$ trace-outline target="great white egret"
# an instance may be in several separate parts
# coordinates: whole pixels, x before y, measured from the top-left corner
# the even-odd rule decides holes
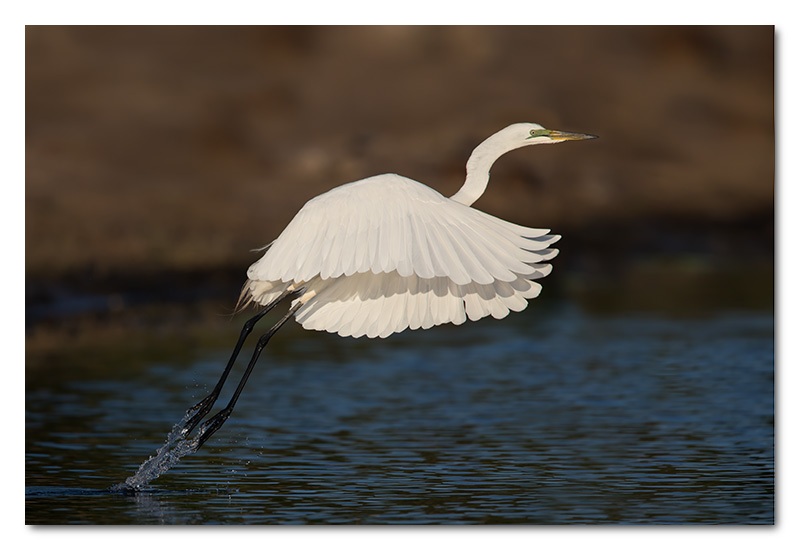
[[[416,181],[394,174],[384,174],[341,185],[308,201],[259,260],[250,266],[239,303],[263,306],[256,316],[246,321],[231,357],[212,393],[187,411],[176,437],[185,437],[212,408],[245,340],[260,319],[286,297],[294,297],[288,312],[259,341],[239,384],[227,406],[201,426],[184,453],[196,451],[228,418],[259,356],[272,335],[293,316],[305,329],[322,330],[345,336],[385,337],[407,329],[425,329],[444,323],[458,324],[490,315],[498,319],[523,308],[542,290],[536,280],[549,274],[553,266],[547,263],[559,251],[549,247],[561,237],[549,234],[549,229],[523,228],[470,207],[485,192],[493,163],[504,153],[526,146],[596,138],[592,135],[551,130],[534,123],[517,123],[500,130],[475,148],[466,164],[466,182],[450,199]]]

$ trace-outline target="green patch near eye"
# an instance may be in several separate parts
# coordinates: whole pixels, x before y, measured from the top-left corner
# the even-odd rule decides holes
[[[525,139],[530,139],[532,138],[545,136],[549,135],[552,131],[545,129],[532,129],[530,132],[530,136]]]

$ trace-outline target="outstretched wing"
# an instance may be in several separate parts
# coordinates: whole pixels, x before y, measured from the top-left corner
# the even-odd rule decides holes
[[[341,186],[308,202],[248,272],[249,279],[243,291],[243,299],[266,305],[291,287],[303,287],[310,298],[294,315],[304,328],[338,333],[343,336],[385,337],[393,333],[451,322],[457,324],[491,315],[497,319],[525,308],[528,300],[537,296],[542,287],[534,280],[548,275],[553,267],[545,262],[558,253],[549,246],[561,238],[545,229],[534,229],[512,224],[446,198],[426,186],[392,173]]]
[[[338,187],[309,201],[270,246],[263,257],[248,269],[248,278],[255,281],[307,283],[316,277],[326,280],[366,273],[385,274],[395,271],[402,278],[415,276],[421,279],[445,278],[457,285],[491,285],[498,281],[512,283],[521,277],[532,278],[538,271],[533,266],[554,257],[558,251],[547,247],[560,238],[545,229],[534,229],[512,224],[446,198],[434,190],[415,181],[393,174],[384,174]]]

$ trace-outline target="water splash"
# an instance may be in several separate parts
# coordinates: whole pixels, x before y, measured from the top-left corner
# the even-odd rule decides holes
[[[140,491],[149,483],[173,467],[182,458],[187,455],[196,452],[199,447],[199,441],[205,430],[203,426],[194,438],[185,440],[186,432],[185,427],[187,422],[194,414],[191,408],[180,421],[174,425],[165,442],[156,452],[156,454],[142,463],[137,472],[122,482],[111,487],[110,491]]]

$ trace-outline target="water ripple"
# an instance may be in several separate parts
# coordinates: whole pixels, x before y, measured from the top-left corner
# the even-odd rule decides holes
[[[144,491],[132,495],[114,494],[105,488],[126,478],[152,451],[173,419],[205,393],[196,380],[214,383],[228,350],[219,350],[192,365],[160,363],[137,378],[112,378],[38,386],[27,394],[26,515],[27,523],[199,523],[336,524],[516,523],[537,524],[593,523],[773,523],[774,517],[774,347],[772,317],[753,313],[688,320],[652,318],[593,318],[566,308],[551,312],[546,321],[533,315],[406,335],[375,344],[289,330],[284,345],[268,349],[230,420],[198,453],[188,455]]]

